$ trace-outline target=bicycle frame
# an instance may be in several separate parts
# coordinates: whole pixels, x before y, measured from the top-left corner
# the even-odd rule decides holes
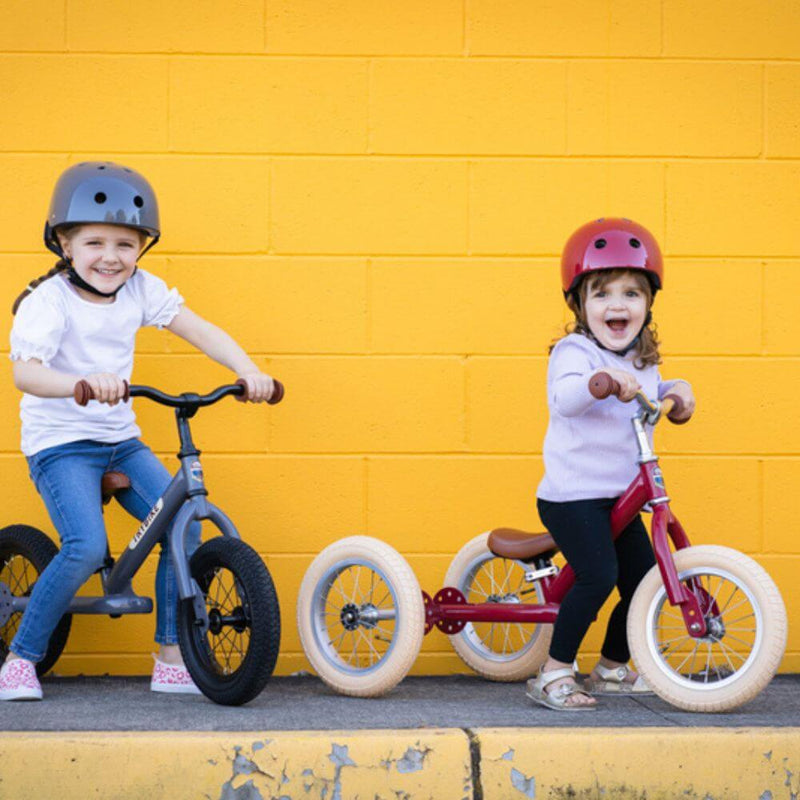
[[[131,584],[133,578],[149,554],[172,526],[169,536],[170,553],[175,567],[179,595],[182,600],[193,598],[196,618],[207,622],[206,608],[201,593],[190,575],[188,561],[185,551],[185,539],[190,524],[195,521],[210,520],[224,536],[240,538],[237,530],[226,514],[216,506],[208,502],[199,451],[193,442],[188,419],[197,412],[198,405],[191,405],[193,396],[185,395],[187,405],[175,408],[181,447],[178,456],[181,463],[165,492],[156,502],[116,562],[100,571],[103,596],[73,597],[66,614],[107,614],[112,616],[151,613],[153,609],[153,599],[136,595]],[[10,602],[12,612],[23,612],[29,602],[29,597],[13,597]]]
[[[615,539],[635,518],[645,506],[650,506],[653,514],[651,534],[655,556],[670,604],[680,607],[690,636],[697,638],[706,635],[706,625],[697,596],[686,588],[679,580],[669,546],[670,539],[676,550],[691,546],[688,537],[669,507],[670,498],[666,494],[663,477],[645,431],[645,424],[654,425],[659,419],[661,407],[640,396],[641,410],[632,420],[640,453],[638,474],[612,508],[611,515],[612,534]],[[467,604],[458,590],[445,587],[431,600],[426,594],[426,634],[434,624],[449,633],[456,633],[468,622],[496,622],[550,624],[556,621],[560,603],[574,583],[574,572],[567,563],[555,577],[544,576],[540,579],[545,603],[493,603]],[[528,573],[533,571],[531,565],[521,561],[516,562]],[[439,602],[448,598],[448,591],[459,603]]]

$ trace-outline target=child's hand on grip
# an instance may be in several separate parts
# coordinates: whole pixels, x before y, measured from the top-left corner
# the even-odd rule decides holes
[[[593,375],[602,372],[606,373],[619,384],[620,390],[617,396],[621,401],[626,402],[633,400],[637,392],[642,388],[634,375],[624,370],[605,367],[597,370]]]
[[[667,395],[677,395],[683,403],[683,405],[679,414],[674,412],[670,414],[670,420],[677,423],[687,422],[694,413],[696,401],[689,384],[683,381],[677,381],[668,391]]]
[[[127,390],[127,384],[123,379],[116,375],[109,373],[97,373],[86,376],[85,380],[89,383],[93,393],[93,398],[99,402],[108,404],[113,406],[125,398]]]
[[[260,372],[252,372],[240,375],[240,382],[244,382],[246,389],[246,393],[241,399],[256,403],[267,402],[272,399],[276,391],[276,383],[271,376],[265,373]]]

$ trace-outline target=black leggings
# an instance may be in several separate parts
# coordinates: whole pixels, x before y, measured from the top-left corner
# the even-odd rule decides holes
[[[594,499],[558,503],[537,499],[540,517],[575,573],[576,581],[561,603],[550,648],[550,658],[567,663],[572,662],[589,627],[616,584],[621,598],[610,616],[601,655],[612,661],[626,663],[630,657],[626,633],[627,614],[631,598],[642,578],[656,562],[649,537],[640,515],[612,542],[610,514],[616,499]]]

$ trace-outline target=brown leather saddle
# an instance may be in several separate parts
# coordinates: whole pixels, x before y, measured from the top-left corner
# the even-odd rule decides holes
[[[549,533],[531,533],[509,528],[498,528],[491,531],[488,538],[488,547],[495,555],[512,559],[529,560],[538,557],[548,559],[557,553],[559,548]]]
[[[130,487],[130,480],[125,474],[115,471],[104,472],[101,481],[101,487],[102,501],[104,505],[108,504],[113,496],[120,491]]]

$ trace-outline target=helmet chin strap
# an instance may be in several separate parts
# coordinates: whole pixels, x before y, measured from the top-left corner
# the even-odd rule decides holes
[[[127,281],[124,282],[112,292],[102,292],[84,280],[77,272],[74,268],[71,259],[64,257],[68,264],[67,271],[68,280],[77,287],[94,295],[106,298],[115,298],[117,294],[123,287]],[[138,264],[134,271],[134,275],[138,268]]]

